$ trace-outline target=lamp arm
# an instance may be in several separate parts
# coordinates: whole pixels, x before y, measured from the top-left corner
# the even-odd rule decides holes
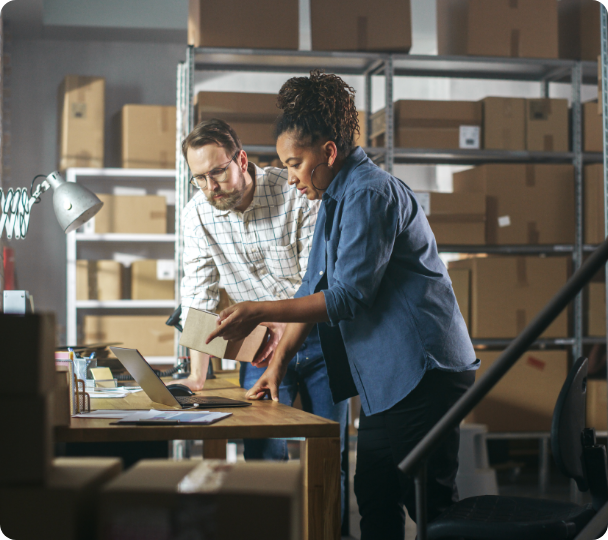
[[[0,238],[6,228],[6,237],[12,240],[13,234],[17,240],[25,237],[29,228],[30,214],[31,209],[34,204],[39,201],[40,195],[52,187],[46,179],[38,185],[34,193],[30,197],[26,188],[8,189],[6,195],[0,187]]]

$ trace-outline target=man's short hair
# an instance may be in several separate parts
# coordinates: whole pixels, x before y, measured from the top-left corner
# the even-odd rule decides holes
[[[188,148],[196,149],[209,144],[215,144],[225,149],[228,156],[232,156],[238,151],[242,150],[242,145],[236,133],[229,124],[220,119],[213,118],[199,123],[182,142],[182,152],[187,161],[187,152]]]

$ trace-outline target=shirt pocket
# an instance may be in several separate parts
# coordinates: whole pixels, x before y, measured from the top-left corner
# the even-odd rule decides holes
[[[297,243],[294,243],[284,246],[271,245],[263,247],[264,262],[269,274],[278,278],[299,279],[299,273],[300,269],[298,252],[297,247]]]

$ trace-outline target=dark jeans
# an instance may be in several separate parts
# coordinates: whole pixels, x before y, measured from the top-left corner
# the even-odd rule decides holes
[[[475,371],[455,373],[430,369],[424,376],[416,388],[400,402],[388,410],[368,417],[361,411],[358,435],[357,460],[354,487],[361,517],[361,540],[402,540],[405,535],[405,519],[404,504],[412,520],[416,518],[414,478],[401,473],[397,466],[475,381]],[[459,428],[455,428],[442,444],[430,457],[427,465],[428,477],[428,520],[432,520],[458,499],[455,481],[458,465]]]

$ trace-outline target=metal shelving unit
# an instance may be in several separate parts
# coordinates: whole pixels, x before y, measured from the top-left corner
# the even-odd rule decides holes
[[[67,255],[67,342],[71,344],[78,342],[78,325],[81,314],[123,314],[127,312],[131,314],[169,314],[176,306],[175,300],[121,300],[105,301],[76,299],[76,261],[80,258],[100,259],[109,257],[115,251],[130,253],[137,250],[147,253],[167,252],[162,258],[172,258],[176,234],[134,234],[112,233],[103,234],[87,233],[75,231],[67,235],[66,247]],[[110,193],[116,187],[123,190],[124,194],[145,194],[173,192],[175,185],[176,172],[172,170],[138,169],[109,169],[73,168],[66,171],[66,181],[84,183],[88,188],[97,193]],[[176,357],[147,357],[150,364],[168,364],[175,363]]]

